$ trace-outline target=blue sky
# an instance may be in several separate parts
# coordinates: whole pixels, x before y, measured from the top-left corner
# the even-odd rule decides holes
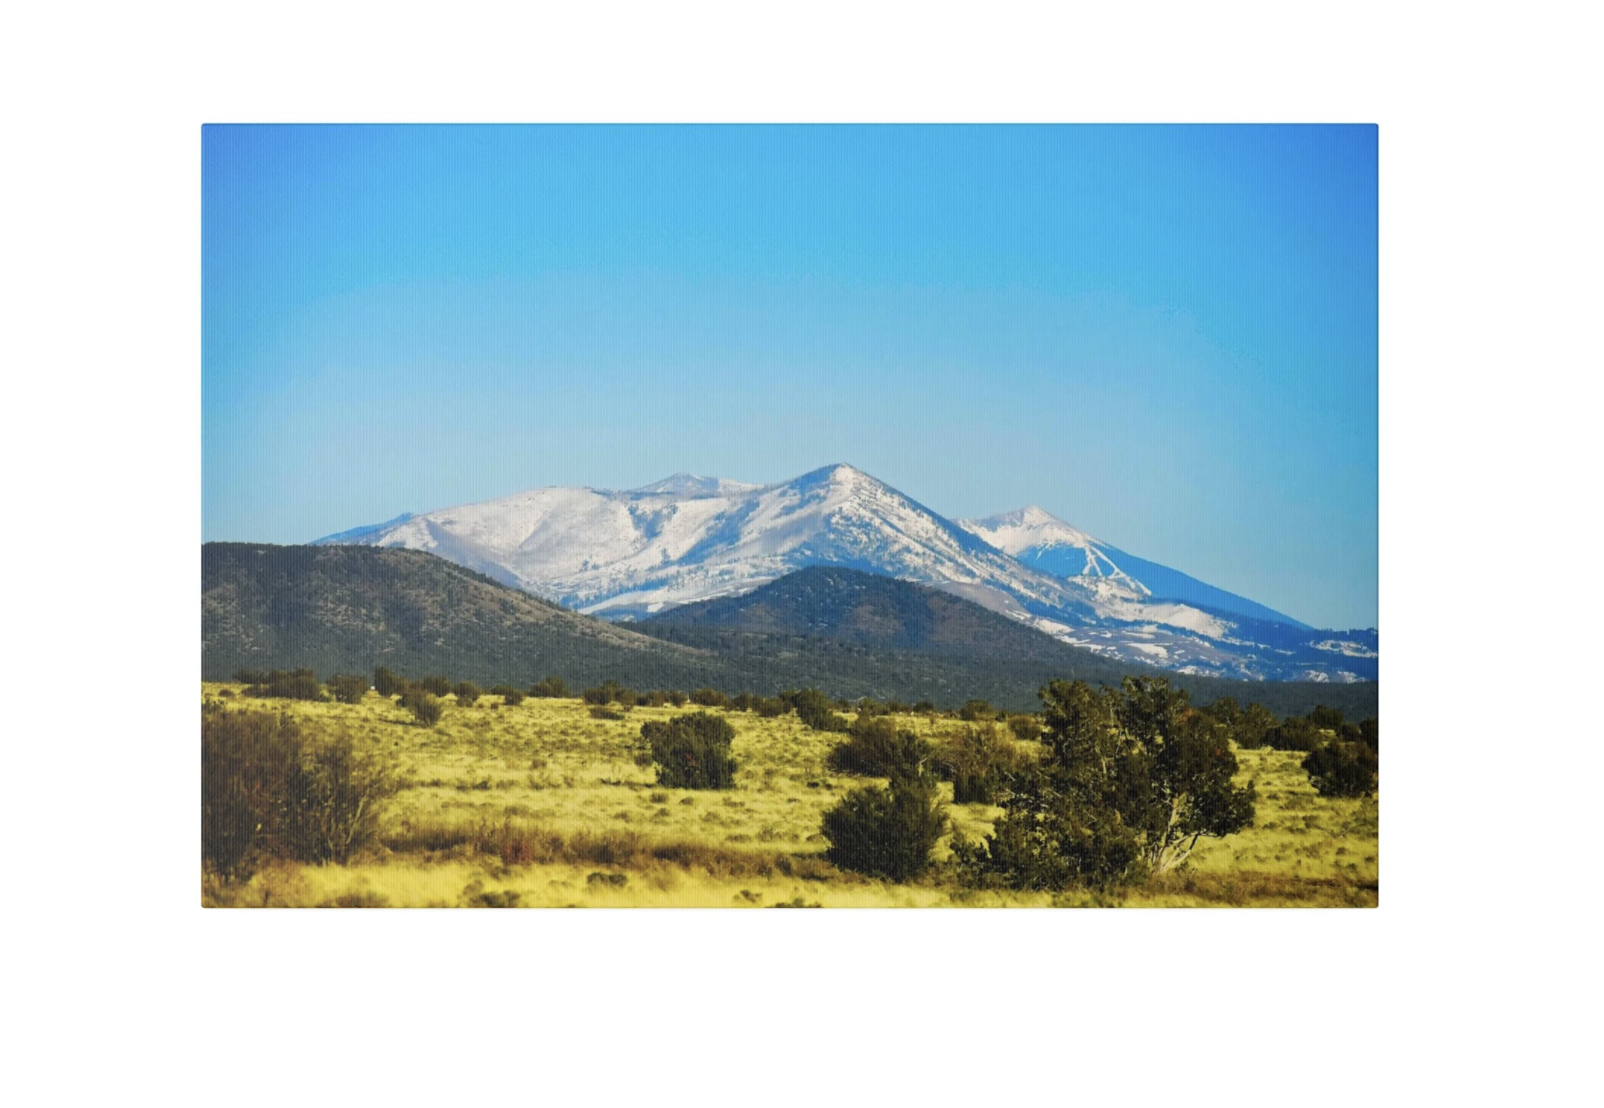
[[[1033,503],[1110,543],[1324,627],[1377,623],[1377,129],[1368,127],[209,127],[203,130],[203,539],[300,542],[349,527],[549,484],[628,488],[680,471],[765,482],[848,461],[950,517],[987,515]]]

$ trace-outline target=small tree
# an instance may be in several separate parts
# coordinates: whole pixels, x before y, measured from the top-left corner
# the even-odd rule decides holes
[[[472,706],[479,700],[483,693],[479,686],[470,681],[463,681],[456,685],[453,691],[459,708]]]
[[[839,804],[824,813],[820,832],[829,844],[825,857],[838,867],[900,883],[920,876],[930,865],[930,852],[945,830],[946,821],[930,766],[922,760],[909,760],[893,765],[888,788],[869,787],[850,791]]]
[[[1125,678],[1120,692],[1056,680],[1044,688],[1046,757],[1015,779],[1002,803],[1004,814],[985,843],[954,843],[962,874],[972,883],[1041,889],[1115,884],[1170,869],[1186,861],[1201,838],[1229,835],[1252,823],[1254,790],[1231,784],[1237,768],[1224,725],[1188,707],[1186,694],[1158,678]]]
[[[657,767],[657,783],[670,788],[703,789],[728,789],[734,787],[734,775],[737,765],[729,753],[736,731],[725,718],[704,712],[698,712],[663,721],[648,721],[641,727],[641,740]]]
[[[327,682],[328,688],[338,702],[348,704],[358,703],[364,698],[369,687],[369,681],[363,675],[332,675]]]
[[[415,682],[410,683],[409,687],[414,686],[436,697],[443,697],[451,694],[453,690],[451,682],[444,676],[435,675],[423,678]]]
[[[692,691],[689,695],[689,701],[696,705],[723,708],[729,705],[729,698],[719,690],[704,687]]]
[[[520,690],[508,685],[503,684],[492,687],[489,691],[493,695],[500,695],[503,699],[503,703],[508,706],[516,706],[524,700],[525,694]]]
[[[388,698],[404,691],[405,681],[401,678],[383,666],[375,667],[373,686],[380,696]]]

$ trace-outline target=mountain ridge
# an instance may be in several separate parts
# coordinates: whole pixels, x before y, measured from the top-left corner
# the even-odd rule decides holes
[[[356,544],[424,550],[584,613],[619,621],[643,620],[677,605],[742,594],[809,565],[833,565],[902,579],[960,596],[1076,646],[1131,664],[1151,664],[1174,672],[1268,680],[1364,681],[1376,675],[1375,643],[1320,633],[1276,611],[1106,545],[1034,507],[980,521],[950,521],[904,493],[850,465],[837,463],[780,483],[760,485],[682,473],[634,490],[542,487],[492,501],[443,509],[326,537],[318,544]],[[1328,638],[1336,648],[1315,645]]]

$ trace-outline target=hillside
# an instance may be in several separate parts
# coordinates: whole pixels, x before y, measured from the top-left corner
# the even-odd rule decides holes
[[[666,626],[728,629],[754,633],[831,638],[877,650],[906,651],[936,657],[1044,663],[1096,679],[1116,680],[1125,672],[1149,672],[1148,667],[1130,667],[1065,644],[1018,621],[941,590],[890,577],[846,568],[821,566],[802,569],[743,595],[685,604],[633,625],[651,635]]]
[[[732,658],[806,660],[813,683],[829,689],[888,674],[903,686],[924,689],[917,697],[877,692],[872,695],[943,702],[979,697],[1013,710],[1035,709],[1037,688],[1054,677],[1115,685],[1125,675],[1162,676],[1187,689],[1198,704],[1229,695],[1244,703],[1258,701],[1280,714],[1300,714],[1323,702],[1358,718],[1376,711],[1375,683],[1333,685],[1309,682],[1250,682],[1175,673],[1118,661],[1065,643],[979,605],[934,588],[871,573],[835,567],[809,567],[745,594],[683,605],[632,625],[641,632]]]
[[[576,682],[614,676],[647,685],[696,683],[718,672],[717,662],[696,652],[569,611],[431,555],[414,551],[356,546],[280,546],[213,542],[202,547],[203,676],[220,680],[244,665],[257,668],[307,666],[322,674],[337,672],[371,673],[376,664],[416,676],[435,672],[482,682],[513,681],[524,685],[555,671]]]
[[[203,678],[222,680],[240,668],[311,667],[321,675],[337,672],[370,673],[377,664],[410,676],[437,674],[489,684],[509,682],[523,687],[553,672],[578,687],[612,678],[638,688],[712,688],[768,694],[811,685],[843,698],[870,696],[951,707],[977,696],[1014,711],[1035,709],[1037,688],[1055,676],[1113,682],[1134,668],[1070,647],[949,594],[873,575],[832,569],[802,578],[814,598],[816,628],[797,622],[796,583],[774,582],[771,622],[763,631],[717,622],[721,609],[701,608],[702,626],[662,620],[622,626],[561,608],[435,556],[417,551],[359,546],[282,546],[218,543],[202,546]],[[1240,682],[1171,675],[1201,702],[1223,695],[1262,702],[1279,713],[1306,711],[1318,702],[1340,707],[1355,718],[1374,713],[1376,687]],[[819,628],[848,631],[848,638],[816,633]]]

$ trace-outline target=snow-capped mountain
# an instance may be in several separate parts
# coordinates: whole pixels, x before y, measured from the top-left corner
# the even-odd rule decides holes
[[[421,549],[581,611],[615,619],[638,618],[678,604],[748,591],[807,565],[839,565],[935,586],[1020,620],[1066,642],[1116,657],[1190,672],[1278,679],[1321,673],[1333,681],[1374,675],[1373,642],[1341,651],[1330,632],[1319,633],[1320,648],[1278,641],[1306,637],[1302,625],[1220,590],[1212,590],[1268,615],[1193,602],[1155,586],[1169,570],[1123,554],[1034,509],[961,526],[942,517],[895,489],[849,465],[833,465],[780,484],[760,485],[682,474],[630,491],[544,487],[502,499],[410,516],[317,541]]]
[[[959,525],[1028,566],[1058,577],[1114,580],[1149,598],[1174,600],[1226,615],[1280,623],[1303,630],[1312,629],[1287,615],[1164,566],[1133,556],[1082,532],[1040,508],[1032,506],[980,520],[958,520]]]

